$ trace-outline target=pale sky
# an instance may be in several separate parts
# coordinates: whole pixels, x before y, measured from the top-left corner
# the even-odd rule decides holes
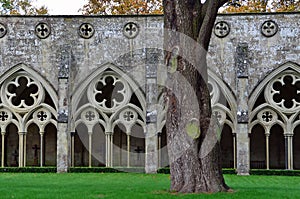
[[[51,15],[81,15],[81,12],[78,12],[79,9],[83,7],[83,5],[88,1],[86,0],[36,0],[35,3],[37,5],[46,5],[44,6],[48,7],[49,13]]]

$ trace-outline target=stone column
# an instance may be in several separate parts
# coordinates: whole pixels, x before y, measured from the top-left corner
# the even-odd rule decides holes
[[[161,158],[161,134],[163,133],[159,132],[157,133],[158,141],[158,168],[160,168],[162,164],[161,161],[162,161]]]
[[[27,150],[26,145],[27,141],[26,140],[27,132],[25,133],[24,131],[23,138],[23,167],[26,167],[26,160],[27,156],[26,152]]]
[[[92,167],[92,132],[88,132],[89,139],[88,146],[88,151],[89,157],[88,155],[89,163],[89,167]]]
[[[156,173],[158,168],[158,156],[157,143],[158,145],[157,138],[157,112],[156,108],[157,102],[157,69],[159,53],[156,49],[146,49],[146,104],[147,111],[146,116],[146,120],[145,147],[145,169],[146,173]]]
[[[70,47],[62,47],[61,58],[61,62],[59,67],[58,80],[58,112],[57,135],[57,173],[68,172],[69,162],[69,144],[70,134],[68,133],[69,99],[69,94],[68,96],[69,88],[69,71],[71,60]]]
[[[129,169],[130,165],[130,143],[131,145],[130,140],[130,133],[128,133],[127,136],[127,166]]]
[[[289,155],[288,150],[289,152],[288,146],[289,148],[288,140],[288,136],[286,135],[284,135],[285,145],[285,169],[288,169],[289,166],[288,165],[289,163],[288,158],[289,160],[288,155]]]
[[[292,154],[293,156],[292,147],[292,135],[290,134],[285,134],[284,139],[285,137],[285,166],[287,170],[291,170],[293,169],[292,166],[293,168],[292,164],[293,166],[292,160],[293,162]]]
[[[110,133],[105,132],[107,133],[105,133],[106,147],[106,167],[110,167],[110,137],[109,139]]]
[[[236,61],[235,59],[237,82],[236,81],[237,99],[237,139],[237,173],[240,175],[249,175],[250,165],[250,149],[248,131],[248,96],[249,98],[248,89],[248,49],[248,43],[239,43],[236,50]]]
[[[43,167],[43,159],[44,161],[43,153],[44,149],[42,148],[44,147],[43,144],[44,136],[44,132],[40,132],[40,167]]]
[[[237,160],[236,153],[236,133],[233,133],[233,165],[234,169],[238,168],[236,166],[236,158]]]
[[[71,167],[74,167],[75,165],[75,157],[74,142],[74,137],[76,133],[77,132],[71,132]]]
[[[269,139],[270,133],[268,132],[267,131],[265,135],[266,137],[266,169],[269,170]]]
[[[19,132],[19,167],[23,167],[24,165],[24,135],[25,133],[23,132]]]
[[[2,143],[1,147],[2,145],[1,154],[1,167],[4,167],[4,163],[5,151],[5,145],[4,147],[5,141],[4,143],[5,139],[4,141],[5,137],[5,133],[7,132],[1,132],[2,139]]]
[[[113,134],[111,134],[109,135],[110,149],[110,167],[113,167]]]

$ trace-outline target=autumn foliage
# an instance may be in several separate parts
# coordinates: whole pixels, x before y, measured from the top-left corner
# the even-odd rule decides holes
[[[233,1],[230,1],[222,12],[223,13],[252,13],[271,12],[287,12],[300,11],[300,0],[249,0],[237,0]]]
[[[33,0],[0,0],[0,14],[9,15],[43,15],[48,14],[48,9],[44,6],[38,7],[34,5]]]
[[[89,0],[87,4],[85,5],[84,6],[82,10],[82,14],[87,15],[95,14],[108,15],[113,14],[111,15],[136,14],[162,14],[162,0]]]

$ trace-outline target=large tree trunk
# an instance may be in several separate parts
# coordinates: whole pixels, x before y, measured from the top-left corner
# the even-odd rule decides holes
[[[219,144],[220,130],[216,121],[211,115],[210,96],[207,86],[207,71],[206,56],[212,30],[217,13],[218,8],[227,1],[208,0],[203,4],[198,0],[164,0],[165,28],[165,44],[166,56],[165,60],[168,68],[167,95],[168,103],[167,126],[167,135],[171,174],[171,190],[179,192],[218,192],[228,190],[223,178],[220,160],[220,146]]]

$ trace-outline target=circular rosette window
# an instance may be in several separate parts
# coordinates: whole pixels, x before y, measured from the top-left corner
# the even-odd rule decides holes
[[[50,121],[51,117],[51,113],[48,110],[44,109],[40,109],[34,113],[33,116],[34,120],[38,122],[36,123],[44,124]]]
[[[286,71],[288,72],[283,73],[278,76],[273,80],[269,82],[265,90],[265,95],[267,102],[274,106],[282,112],[290,114],[296,112],[300,110],[300,77],[295,73],[291,71]]]
[[[90,108],[85,110],[81,113],[81,116],[82,120],[89,124],[93,124],[99,120],[99,116],[97,112],[93,109]]]
[[[265,125],[269,125],[269,126],[274,124],[278,119],[276,112],[270,109],[266,109],[261,111],[260,111],[257,116],[257,117],[261,123],[263,123]]]
[[[6,123],[11,122],[12,117],[12,113],[8,110],[4,108],[2,109],[0,109],[0,124],[8,124]]]
[[[42,101],[44,97],[44,91],[42,85],[38,82],[33,79],[33,78],[21,73],[18,73],[17,76],[13,76],[9,78],[5,81],[1,91],[3,98],[3,103],[15,109],[18,112],[22,112],[20,113],[26,112],[42,102]]]
[[[114,73],[106,72],[101,77],[94,80],[90,86],[88,92],[88,97],[90,102],[91,102],[105,112],[113,112],[119,108],[129,103],[131,92],[130,88],[126,81],[121,77],[115,75]]]
[[[137,113],[134,110],[130,109],[126,109],[124,110],[120,113],[119,117],[122,122],[122,123],[129,124],[135,123],[138,117]]]

